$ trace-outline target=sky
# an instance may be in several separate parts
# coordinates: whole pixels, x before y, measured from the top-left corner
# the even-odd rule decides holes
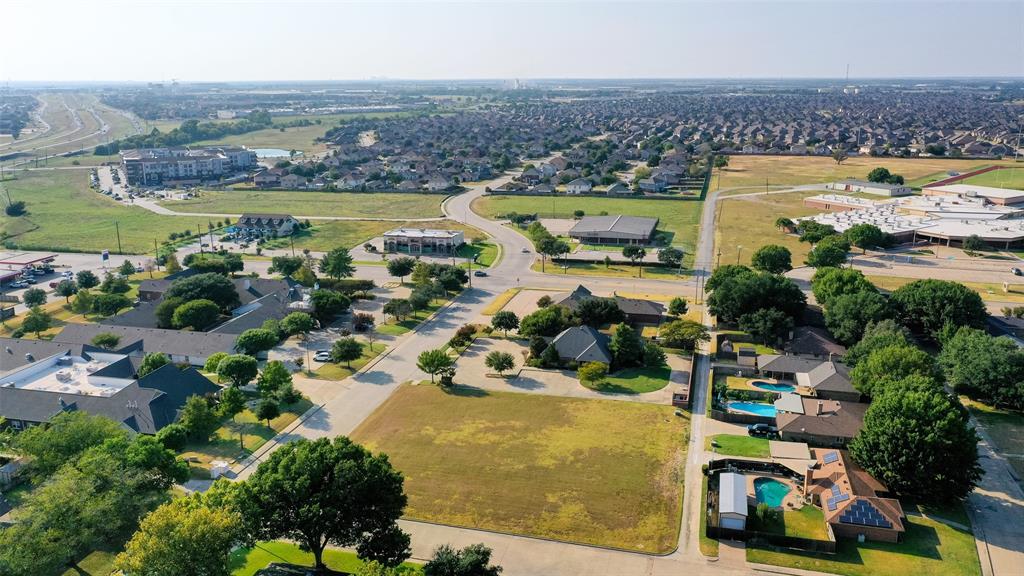
[[[3,0],[0,15],[5,22],[0,40],[0,81],[270,81],[396,79],[686,78],[842,78],[849,64],[851,78],[962,77],[1024,77],[1024,1],[858,0],[776,1],[552,1],[396,2],[242,0]]]

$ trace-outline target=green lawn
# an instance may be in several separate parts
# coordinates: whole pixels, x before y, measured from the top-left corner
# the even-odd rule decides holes
[[[411,316],[401,321],[397,321],[390,317],[386,323],[378,325],[376,328],[377,333],[392,336],[398,336],[407,333],[413,329],[442,306],[444,302],[440,302],[434,301],[426,309],[414,312]]]
[[[368,220],[352,220],[350,221],[331,221],[316,223],[310,228],[299,231],[290,238],[282,238],[269,241],[263,246],[267,249],[279,249],[290,248],[293,242],[296,249],[309,249],[313,251],[325,252],[340,246],[352,248],[381,235],[385,232],[397,228],[438,228],[462,230],[468,242],[485,235],[477,229],[452,220],[446,220],[426,222],[403,222]]]
[[[443,216],[439,205],[445,196],[436,194],[330,192],[304,191],[230,191],[202,191],[199,198],[184,200],[167,200],[159,203],[171,210],[179,212],[218,213],[277,212],[289,213],[298,217],[337,216],[375,218],[426,218]]]
[[[749,517],[750,529],[765,532],[787,536],[823,540],[827,540],[828,536],[822,510],[812,505],[805,505],[798,510],[785,510],[777,514],[776,519],[763,525],[752,512]]]
[[[718,454],[728,456],[766,458],[770,456],[768,439],[747,436],[727,434],[717,434],[706,438],[705,445],[706,450],[713,450]],[[711,447],[712,440],[718,444],[717,448]]]
[[[819,555],[790,551],[774,551],[756,548],[747,548],[747,562],[826,572],[848,576],[880,576],[894,574],[940,574],[944,576],[973,576],[981,573],[974,537],[971,533],[955,529],[939,522],[919,517],[909,516],[906,523],[907,531],[903,542],[894,544],[875,542],[856,543],[850,540],[840,540],[837,555]]]
[[[1012,169],[996,170],[968,178],[960,183],[982,186],[988,186],[1004,188],[1020,189],[1024,189],[1024,168],[1016,168]]]
[[[587,197],[537,197],[498,195],[486,195],[475,200],[472,205],[473,211],[486,217],[493,218],[512,212],[524,214],[539,213],[541,217],[550,217],[571,218],[573,211],[581,209],[588,215],[598,215],[603,211],[613,215],[618,214],[660,218],[658,228],[673,235],[672,244],[679,247],[689,256],[693,254],[698,232],[703,202],[687,200],[664,200]]]
[[[499,249],[497,245],[493,242],[487,240],[474,243],[468,243],[462,246],[457,252],[457,256],[461,258],[475,258],[474,262],[474,266],[478,265],[485,267],[489,267],[493,265],[498,257]]]
[[[638,278],[642,274],[642,278],[668,280],[685,278],[686,274],[680,275],[677,269],[668,269],[660,267],[644,266],[641,272],[640,266],[624,264],[612,264],[608,266],[601,262],[590,263],[586,262],[555,262],[547,261],[543,267],[538,259],[530,268],[539,272],[543,270],[548,274],[565,274],[577,276],[589,276],[631,278]]]
[[[610,375],[603,381],[597,384],[583,383],[586,387],[602,392],[624,394],[640,394],[660,390],[668,384],[671,370],[668,366],[653,368],[644,367],[638,368],[631,368],[620,370]]]
[[[428,384],[403,386],[353,432],[352,438],[376,452],[386,453],[395,467],[405,475],[405,491],[409,498],[406,514],[408,518],[654,553],[665,553],[675,549],[680,521],[683,485],[682,474],[689,419],[673,416],[672,406],[484,391],[457,387],[449,393]]]
[[[272,542],[261,542],[252,548],[238,548],[230,554],[229,565],[232,576],[252,576],[259,570],[266,567],[271,563],[289,563],[300,565],[312,566],[314,561],[311,553],[301,551],[296,544],[278,541]],[[351,573],[359,569],[364,564],[354,553],[333,549],[329,549],[324,552],[324,563],[332,570]],[[410,575],[421,574],[418,564],[406,562],[402,566],[402,573]]]
[[[116,552],[104,551],[94,551],[81,560],[76,568],[70,568],[63,573],[62,576],[108,576],[113,573],[113,564],[117,554]]]
[[[88,172],[84,170],[55,170],[32,172],[17,172],[17,178],[5,180],[4,184],[13,200],[22,200],[27,203],[28,215],[20,217],[0,216],[0,232],[6,236],[5,244],[16,248],[63,251],[100,252],[108,249],[115,260],[118,249],[118,226],[122,250],[126,253],[140,254],[153,252],[154,241],[163,242],[171,232],[196,231],[198,226],[206,230],[208,218],[163,216],[139,207],[127,207],[91,190],[88,185]]]
[[[379,355],[387,348],[386,345],[376,342],[371,345],[364,342],[363,353],[359,359],[352,361],[350,365],[346,364],[325,363],[319,368],[311,374],[312,377],[321,379],[332,380],[344,380],[363,367],[371,360]]]

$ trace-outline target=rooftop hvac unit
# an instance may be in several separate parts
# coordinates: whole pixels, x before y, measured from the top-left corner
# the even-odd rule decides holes
[[[72,376],[70,372],[66,370],[57,371],[55,376],[58,381],[62,382],[66,382],[70,381]]]
[[[91,374],[99,370],[100,366],[94,363],[90,363],[86,365],[85,369],[87,373]]]

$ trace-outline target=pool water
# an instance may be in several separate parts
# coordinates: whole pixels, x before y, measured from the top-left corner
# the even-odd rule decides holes
[[[778,383],[774,383],[758,380],[750,381],[751,386],[764,390],[775,392],[794,392],[796,387],[790,384]]]
[[[776,407],[772,404],[736,401],[732,401],[727,404],[729,411],[752,414],[772,418],[776,417]]]
[[[771,478],[760,477],[754,480],[754,489],[757,503],[765,503],[772,507],[781,507],[784,499],[791,489],[783,483]]]

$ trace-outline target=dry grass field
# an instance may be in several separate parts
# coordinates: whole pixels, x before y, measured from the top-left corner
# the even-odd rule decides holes
[[[810,246],[799,241],[796,236],[785,234],[773,225],[778,217],[794,218],[819,213],[820,209],[805,207],[802,202],[805,197],[817,194],[814,192],[792,192],[779,194],[763,194],[719,199],[717,206],[715,237],[716,250],[721,252],[721,264],[737,264],[737,252],[740,264],[749,264],[751,255],[760,247],[769,244],[777,244],[789,248],[793,255],[793,266],[802,265]]]

